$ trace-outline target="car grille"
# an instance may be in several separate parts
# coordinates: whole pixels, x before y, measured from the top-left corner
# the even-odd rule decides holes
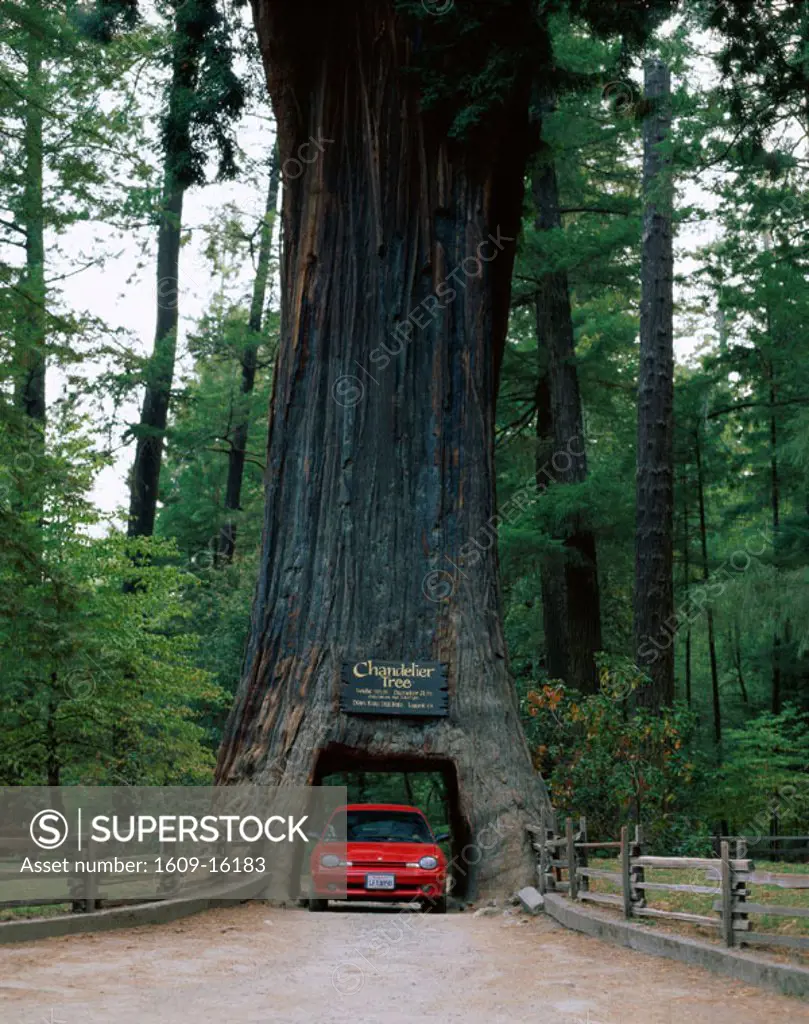
[[[383,861],[359,860],[353,859],[351,864],[355,867],[374,868],[383,873],[389,869],[396,868],[405,868],[408,862],[398,861],[391,861],[387,860]]]

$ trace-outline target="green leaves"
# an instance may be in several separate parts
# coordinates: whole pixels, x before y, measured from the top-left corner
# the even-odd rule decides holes
[[[81,421],[68,418],[54,424],[59,439],[45,449],[28,424],[8,421],[0,433],[0,464],[6,467],[4,500],[0,501],[0,779],[3,784],[43,784],[58,778],[63,783],[197,783],[209,780],[214,751],[201,720],[228,702],[224,693],[194,659],[196,641],[182,593],[197,580],[183,567],[175,545],[165,542],[143,543],[137,553],[119,532],[97,536],[101,518],[85,496],[101,463],[90,447]],[[134,593],[123,593],[124,582],[132,575],[132,553],[143,555],[139,573],[142,584]]]
[[[631,820],[642,824],[652,847],[669,852],[684,848],[684,821],[690,819],[692,834],[687,841],[699,846],[707,832],[694,806],[700,790],[701,774],[691,749],[696,717],[680,704],[659,714],[632,708],[632,695],[647,682],[629,659],[601,654],[599,661],[600,693],[584,697],[555,679],[528,690],[522,703],[528,737],[534,751],[535,763],[550,785],[551,796],[558,813],[565,815],[586,815],[592,836],[613,837],[621,824]]]
[[[778,716],[766,711],[758,715],[742,729],[731,730],[728,734],[723,765],[713,774],[710,795],[710,807],[714,814],[730,821],[733,831],[753,837],[769,834],[773,817],[779,822],[778,834],[799,834],[804,831],[809,813],[809,715],[789,705]]]
[[[172,70],[161,126],[162,145],[166,158],[167,171],[178,187],[185,188],[204,183],[206,166],[212,148],[218,157],[218,177],[231,179],[236,173],[236,148],[232,127],[241,115],[245,100],[245,87],[233,68],[235,58],[232,34],[215,0],[187,0],[176,7],[170,53],[165,56]]]

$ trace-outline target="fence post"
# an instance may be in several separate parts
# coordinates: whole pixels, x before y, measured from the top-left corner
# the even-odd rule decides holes
[[[587,831],[586,816],[580,816],[579,823],[579,839],[582,844],[588,842]],[[578,866],[585,868],[588,866],[588,858],[586,849],[581,849],[578,854]],[[589,891],[589,877],[585,875],[577,882],[577,887],[579,891]]]
[[[641,907],[646,907],[645,890],[637,888],[638,883],[643,883],[645,879],[644,867],[632,867],[631,873],[632,893],[632,904]],[[642,825],[635,825],[634,843],[631,850],[631,855],[635,857],[642,857],[643,833]]]
[[[538,886],[540,894],[544,895],[546,891],[546,841],[547,837],[546,833],[545,812],[544,807],[540,813],[539,857],[538,870]]]
[[[721,843],[721,884],[722,906],[722,929],[725,945],[731,948],[734,944],[733,919],[733,884],[728,842],[724,839]]]
[[[555,860],[557,865],[552,867],[552,879],[553,883],[552,890],[561,890],[562,874],[563,869],[558,866],[564,859],[560,842],[561,837],[561,833],[557,832],[557,826],[555,825],[551,833],[551,838],[553,842],[551,858]]]
[[[576,900],[578,893],[576,868],[577,868],[576,858],[575,841],[573,827],[573,822],[571,818],[566,818],[566,836],[567,858],[569,885],[569,895],[572,900]]]
[[[621,864],[622,886],[623,909],[624,917],[629,920],[632,916],[632,896],[630,872],[630,849],[628,833],[628,828],[625,824],[621,829],[621,835],[620,839],[621,843]]]
[[[749,917],[744,911],[744,906],[748,894],[747,885],[748,872],[739,872],[731,866],[732,887],[734,900],[734,920],[738,922],[749,922]],[[748,852],[746,836],[736,841],[736,858],[742,860],[748,859]],[[741,924],[740,931],[749,929],[749,924]]]

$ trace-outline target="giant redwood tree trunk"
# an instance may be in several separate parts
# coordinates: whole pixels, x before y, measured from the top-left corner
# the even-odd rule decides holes
[[[312,783],[336,768],[439,768],[454,785],[458,820],[472,837],[493,824],[499,837],[474,854],[480,893],[532,880],[536,867],[524,828],[548,801],[541,781],[533,771],[508,670],[499,603],[497,554],[485,526],[494,514],[493,414],[527,153],[527,86],[517,81],[496,119],[496,133],[474,143],[448,143],[446,122],[420,110],[416,80],[404,71],[420,37],[388,1],[362,0],[316,8],[306,0],[255,0],[256,20],[276,113],[285,176],[282,335],[271,409],[263,551],[244,673],[220,754],[217,775],[219,782]],[[431,719],[345,715],[338,708],[341,661],[359,658],[436,660],[449,664],[449,716]]]

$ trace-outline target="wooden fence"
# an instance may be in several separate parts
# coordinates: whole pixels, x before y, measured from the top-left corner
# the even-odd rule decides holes
[[[70,881],[70,895],[48,898],[0,900],[0,909],[70,905],[73,913],[93,912],[103,905],[112,906],[148,903],[177,898],[193,899],[215,888],[212,881],[214,877],[206,869],[191,874],[178,871],[166,872],[159,875],[157,892],[154,891],[154,875],[123,872],[86,872],[80,877],[73,876]],[[0,882],[20,879],[19,864],[11,868],[0,860]],[[116,859],[100,856],[97,848],[90,841],[81,858],[90,862]],[[2,839],[0,848],[9,851],[17,844],[25,852],[31,847],[27,840]],[[164,861],[188,858],[182,855],[178,858],[171,845],[161,844],[159,852]],[[113,884],[116,894],[110,898],[102,897],[102,889]],[[121,888],[132,890],[132,897],[121,894]],[[224,871],[217,879],[217,887],[221,887]],[[125,861],[138,858],[118,856],[118,860]],[[46,879],[46,875],[38,875],[39,880]],[[238,851],[231,858],[240,856]]]
[[[719,858],[645,856],[642,829],[635,825],[631,836],[628,826],[622,827],[620,841],[589,842],[584,818],[577,825],[568,817],[564,835],[558,834],[543,821],[537,826],[528,826],[538,857],[538,881],[540,892],[558,891],[572,900],[615,907],[626,918],[652,918],[682,922],[716,929],[725,946],[748,945],[771,945],[809,950],[809,937],[754,931],[752,919],[764,914],[797,919],[809,917],[809,907],[794,907],[750,901],[755,886],[775,886],[788,889],[809,889],[809,874],[785,874],[756,871],[753,861],[748,858],[744,839],[735,840],[734,856],[730,852],[730,840],[722,840]],[[647,905],[646,893],[675,892],[717,897],[712,905],[714,916],[653,908]],[[647,881],[645,871],[654,868],[691,872],[691,880],[673,882]],[[619,861],[619,870],[591,867],[587,855],[596,851],[610,851]],[[619,893],[592,892],[590,879],[601,879],[619,887]],[[702,877],[695,885],[693,878],[695,872]]]

